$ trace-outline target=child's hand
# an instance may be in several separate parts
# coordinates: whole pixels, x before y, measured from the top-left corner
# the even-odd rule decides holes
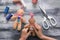
[[[22,39],[25,40],[27,39],[31,32],[30,30],[28,33],[28,28],[24,28],[22,31],[21,37],[20,40]]]

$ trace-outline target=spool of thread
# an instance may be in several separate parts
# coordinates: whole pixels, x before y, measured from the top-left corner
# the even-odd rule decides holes
[[[9,21],[13,15],[10,13],[6,16],[6,20]]]
[[[6,8],[4,10],[4,14],[8,14],[9,11],[9,7],[7,5]]]

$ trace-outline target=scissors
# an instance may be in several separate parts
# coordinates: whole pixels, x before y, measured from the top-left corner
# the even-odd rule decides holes
[[[41,9],[43,8],[39,6],[40,9],[43,14],[44,18],[43,23],[43,28],[45,29],[49,29],[50,26],[56,26],[57,22],[54,17],[49,16],[47,15],[45,10],[43,9]]]

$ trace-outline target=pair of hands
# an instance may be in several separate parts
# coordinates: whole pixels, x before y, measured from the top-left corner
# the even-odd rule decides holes
[[[42,33],[42,29],[40,25],[36,24],[35,23],[33,28],[36,34],[40,39],[45,40],[56,40],[56,39],[46,36]],[[30,34],[31,32],[30,30],[28,33],[28,28],[24,28],[22,31],[21,38],[18,40],[26,40]]]
[[[24,28],[22,31],[21,38],[18,40],[26,40],[31,33],[31,31],[28,32],[28,28]],[[35,26],[33,28],[37,36],[40,37],[41,31],[42,31],[40,26],[37,24],[35,24]]]

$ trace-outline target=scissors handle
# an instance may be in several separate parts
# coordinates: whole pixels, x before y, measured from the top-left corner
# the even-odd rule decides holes
[[[47,21],[43,21],[43,28],[45,29],[49,29],[49,25],[48,25]]]
[[[50,19],[50,22],[52,26],[56,26],[57,22],[52,16]]]

